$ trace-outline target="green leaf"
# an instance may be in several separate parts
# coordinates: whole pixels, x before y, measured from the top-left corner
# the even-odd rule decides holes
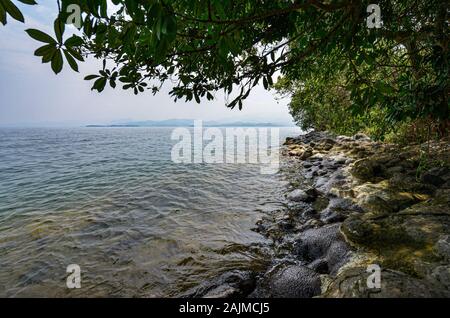
[[[37,49],[34,53],[35,56],[44,56],[50,54],[52,54],[55,49],[56,51],[56,46],[53,44],[47,44]]]
[[[66,47],[66,49],[72,56],[78,60],[83,62],[84,60],[84,59],[81,54],[77,51],[70,47]]]
[[[7,19],[6,12],[1,3],[0,1],[0,23],[3,23],[1,24],[6,25],[7,23]]]
[[[57,74],[61,72],[63,65],[63,59],[62,54],[60,50],[57,50],[51,61],[51,67],[55,74]]]
[[[46,43],[52,43],[56,44],[57,43],[52,37],[45,33],[41,31],[34,29],[26,29],[28,30],[24,30],[28,33],[29,36],[38,41]]]
[[[107,78],[101,77],[94,82],[94,86],[92,88],[93,91],[95,89],[99,91],[97,92],[101,92],[103,91],[105,87],[107,82]]]
[[[84,78],[84,80],[91,80],[99,77],[101,76],[97,75],[93,74],[94,75],[89,75]]]
[[[269,85],[266,77],[263,77],[263,85],[266,90],[267,90]]]
[[[78,36],[74,35],[73,35],[64,42],[64,45],[67,47],[81,46],[84,42],[82,38]]]
[[[63,50],[64,54],[69,65],[75,72],[79,72],[78,67],[78,65],[74,58],[73,58],[67,50]]]
[[[53,46],[51,50],[42,57],[42,63],[50,63],[57,51],[56,46]]]
[[[65,29],[65,25],[58,17],[54,22],[54,29],[57,41],[59,42],[57,43],[62,43],[63,36]]]
[[[30,5],[35,5],[37,4],[35,0],[17,0],[25,4]]]
[[[10,16],[16,20],[21,21],[19,22],[24,22],[24,18],[23,15],[19,9],[9,0],[1,0],[1,3],[6,11]]]

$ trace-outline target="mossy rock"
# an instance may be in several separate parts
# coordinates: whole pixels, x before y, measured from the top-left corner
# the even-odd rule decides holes
[[[373,181],[378,180],[382,175],[384,168],[379,162],[373,160],[368,158],[364,158],[356,161],[350,171],[353,176],[358,179],[362,181]]]

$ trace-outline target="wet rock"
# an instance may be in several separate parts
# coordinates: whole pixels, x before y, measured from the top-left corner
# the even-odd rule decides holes
[[[401,272],[386,270],[381,271],[381,285],[379,289],[369,287],[367,283],[370,273],[367,273],[367,267],[357,267],[353,268],[349,268],[342,272],[337,279],[332,282],[322,297],[345,298],[400,298],[417,297],[421,298],[440,297],[448,297],[449,293],[442,289],[438,288],[430,282],[425,280],[412,277]]]
[[[355,213],[360,213],[364,211],[358,206],[354,204],[348,199],[335,198],[330,201],[328,206],[321,212],[320,216],[321,220],[325,223],[332,223],[341,222],[345,220],[350,214]]]
[[[296,189],[288,194],[287,199],[291,201],[298,202],[309,202],[313,200],[314,200],[317,195],[317,193],[314,189],[310,189],[304,190]]]
[[[312,167],[312,164],[308,162],[303,162],[303,166],[304,168],[308,168]]]
[[[245,297],[253,291],[256,285],[256,277],[254,273],[250,271],[241,271],[237,270],[228,272],[227,272],[216,278],[190,290],[183,294],[181,297],[190,298],[200,298],[198,297],[216,298]]]
[[[307,205],[300,208],[294,221],[295,230],[280,236],[280,242],[287,243],[296,258],[293,262],[299,262],[322,276],[326,297],[449,297],[450,288],[450,175],[448,160],[449,147],[448,140],[401,148],[397,146],[372,141],[366,135],[358,134],[351,138],[343,136],[335,137],[325,132],[313,132],[300,137],[296,141],[304,151],[310,149],[312,153],[303,164],[302,178],[320,192],[312,199],[303,194],[304,201],[292,202]],[[367,289],[367,264],[379,264],[382,269],[382,289]],[[430,168],[418,177],[424,146],[433,151],[433,162],[439,162],[439,167]],[[352,263],[354,257],[366,262]],[[312,206],[316,214],[307,206]]]
[[[310,263],[318,259],[322,259],[327,262],[329,271],[334,274],[346,261],[348,258],[349,249],[345,243],[339,230],[340,224],[336,224],[331,226],[325,226],[320,228],[307,230],[299,235],[294,244],[294,252],[298,255],[300,259]]]
[[[311,269],[304,266],[282,264],[277,266],[264,275],[263,279],[259,281],[255,290],[249,297],[280,298],[310,298],[320,294],[321,290],[321,285],[319,276]]]
[[[308,200],[309,196],[305,191],[298,189],[296,189],[288,194],[287,198],[288,200],[297,202],[304,201]]]
[[[329,272],[328,264],[327,260],[323,259],[318,259],[314,261],[307,265],[307,267],[312,269],[313,270],[317,273],[322,274],[328,274]]]
[[[309,220],[305,222],[301,227],[300,225],[299,231],[302,232],[311,229],[317,228],[324,225],[325,224],[321,221],[317,219],[309,219]]]

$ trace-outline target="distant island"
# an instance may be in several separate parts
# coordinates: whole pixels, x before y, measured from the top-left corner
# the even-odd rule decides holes
[[[92,125],[88,125],[85,127],[96,128],[111,127],[115,128],[128,127],[194,127],[194,119],[170,119],[169,120],[155,121],[150,120],[146,121],[141,121],[121,123],[115,124],[98,125],[96,124]],[[204,127],[277,127],[294,126],[291,124],[285,124],[265,122],[228,122],[208,121],[204,121],[203,124]]]

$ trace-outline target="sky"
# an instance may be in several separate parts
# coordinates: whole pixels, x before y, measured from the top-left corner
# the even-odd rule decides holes
[[[28,6],[15,2],[25,15],[25,25],[8,17],[8,23],[5,27],[0,24],[0,126],[77,126],[91,124],[106,124],[138,120],[192,119],[223,121],[237,121],[270,122],[284,124],[291,124],[292,120],[288,110],[288,100],[279,98],[273,91],[269,92],[258,85],[244,103],[244,108],[241,112],[237,109],[232,110],[226,107],[223,95],[218,95],[214,101],[202,100],[201,105],[194,102],[185,103],[179,100],[176,104],[168,94],[170,87],[166,87],[155,96],[150,91],[136,96],[131,91],[124,91],[119,87],[115,89],[108,87],[101,93],[90,90],[92,83],[83,80],[85,75],[98,73],[98,61],[92,60],[80,64],[80,73],[73,72],[66,64],[61,74],[56,75],[52,72],[49,64],[41,64],[40,59],[32,54],[41,44],[32,39],[23,30],[27,28],[36,28],[53,34],[52,24],[56,15],[56,1],[40,0],[38,6]],[[70,28],[65,32],[70,34]]]

